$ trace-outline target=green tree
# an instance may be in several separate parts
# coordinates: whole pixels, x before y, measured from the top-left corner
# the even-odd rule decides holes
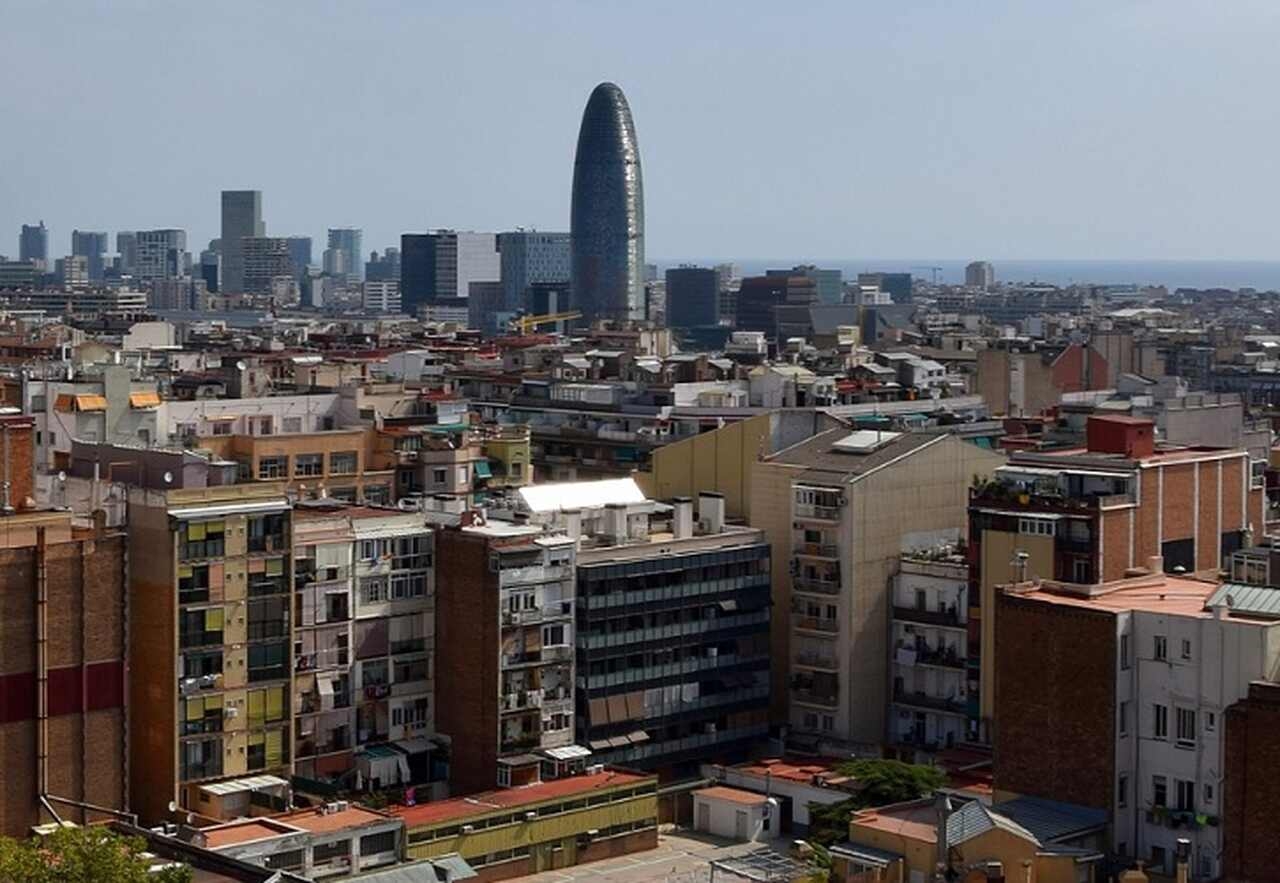
[[[194,875],[190,867],[170,867],[156,874],[147,873],[152,862],[140,854],[146,850],[145,840],[120,835],[105,827],[58,828],[48,836],[22,841],[0,836],[0,883],[190,883]]]
[[[857,793],[845,800],[830,805],[810,804],[809,840],[821,847],[847,839],[850,815],[862,809],[913,800],[931,794],[945,783],[945,775],[935,767],[882,759],[858,759],[839,764],[837,772],[856,780]]]

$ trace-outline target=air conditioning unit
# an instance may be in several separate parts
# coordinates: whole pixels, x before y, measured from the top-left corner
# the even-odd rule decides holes
[[[461,827],[461,833],[465,834],[469,834],[474,833],[475,829],[474,825],[466,824]]]
[[[537,817],[537,811],[527,811],[524,817],[526,821],[534,821]]]

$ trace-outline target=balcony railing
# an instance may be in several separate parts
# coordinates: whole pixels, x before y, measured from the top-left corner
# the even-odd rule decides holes
[[[812,543],[802,543],[796,544],[794,548],[794,554],[799,556],[833,558],[837,558],[839,554],[838,546],[834,544]]]
[[[967,658],[950,648],[932,648],[925,644],[918,644],[914,646],[906,646],[898,647],[895,652],[895,661],[904,665],[927,665],[963,669],[967,667]]]
[[[796,665],[803,667],[834,671],[838,669],[838,663],[834,656],[809,652],[797,652],[793,658]]]
[[[841,586],[839,580],[814,579],[797,577],[793,581],[793,587],[795,591],[832,595],[840,594]]]
[[[829,633],[835,633],[839,631],[838,620],[809,616],[795,616],[792,620],[793,626],[799,629],[813,631],[819,631]]]
[[[894,702],[917,707],[961,714],[967,713],[967,706],[962,700],[931,696],[925,693],[895,689],[894,694]]]
[[[791,695],[795,701],[807,704],[823,706],[824,707],[833,708],[838,706],[838,699],[835,695],[818,692],[812,690],[800,688],[792,688]]]
[[[895,619],[916,623],[963,628],[965,624],[960,621],[958,610],[953,606],[945,610],[929,610],[912,607],[894,605],[893,614]]]
[[[836,521],[840,520],[841,516],[839,507],[796,503],[794,509],[796,518],[803,518]]]

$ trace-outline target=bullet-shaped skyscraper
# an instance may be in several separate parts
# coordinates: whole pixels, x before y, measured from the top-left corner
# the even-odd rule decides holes
[[[644,216],[641,165],[634,125],[627,100],[618,85],[605,82],[594,88],[584,111],[576,150],[571,209],[571,284],[574,307],[584,313],[584,320],[605,319],[638,320],[644,318]]]

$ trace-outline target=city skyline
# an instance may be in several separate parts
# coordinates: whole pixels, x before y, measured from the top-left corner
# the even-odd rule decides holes
[[[17,3],[10,12],[0,67],[13,87],[3,106],[16,129],[46,132],[40,146],[13,141],[0,149],[0,163],[25,171],[0,183],[0,230],[44,217],[52,229],[51,253],[68,253],[70,230],[181,228],[200,246],[217,234],[217,191],[247,186],[268,193],[272,232],[318,238],[329,225],[361,226],[371,249],[392,245],[405,230],[567,228],[573,136],[583,88],[605,79],[623,83],[645,130],[651,255],[937,255],[941,257],[1266,258],[1280,246],[1260,208],[1272,198],[1271,119],[1250,111],[1248,87],[1277,73],[1268,51],[1280,21],[1267,4],[1240,4],[1230,18],[1193,5],[1095,4],[1032,11],[1001,2],[980,15],[942,8],[926,16],[909,10],[818,6],[797,14],[757,7],[743,17],[691,11],[673,31],[660,14],[619,29],[616,12],[552,6],[535,19],[476,10],[419,10],[391,5],[381,17],[337,9],[304,17],[287,5],[267,10],[264,28],[291,28],[309,38],[267,48],[242,27],[245,5],[210,10],[200,21],[203,37],[140,55],[123,50],[158,25],[138,7],[85,7],[80,24],[99,39],[74,43],[80,69],[101,68],[101,87],[120,94],[139,85],[152,106],[202,106],[211,118],[237,118],[261,137],[243,138],[226,126],[178,149],[165,119],[144,120],[133,138],[110,103],[81,106],[82,123],[101,133],[101,161],[76,167],[68,114],[51,113],[82,85],[70,70],[26,89],[42,57],[63,52],[68,38],[40,5]],[[290,117],[258,110],[280,97],[326,92],[385,123],[384,137],[330,145],[289,139]],[[429,17],[435,34],[485,33],[502,65],[480,64],[446,38],[423,71],[397,50],[425,31]],[[324,58],[346,46],[382,45],[363,81],[379,85],[368,92],[323,67]],[[422,73],[446,74],[468,82],[465,98],[440,89],[416,98],[424,114],[393,114]],[[748,135],[782,117],[812,121],[798,137],[771,140]],[[856,66],[838,48],[868,29],[885,37],[861,46]],[[758,71],[743,62],[766,51],[797,63]],[[1215,65],[1214,89],[1204,88],[1187,54]],[[656,70],[649,60],[657,44],[668,62]],[[1078,59],[1088,64],[1045,64],[1044,58]],[[138,138],[158,145],[141,155]]]

